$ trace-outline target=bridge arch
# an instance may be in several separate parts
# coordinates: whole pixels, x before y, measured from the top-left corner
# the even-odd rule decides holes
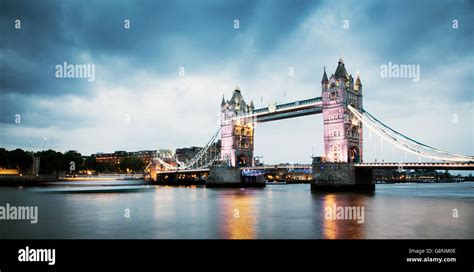
[[[358,147],[356,146],[351,146],[348,151],[348,162],[353,163],[359,163],[361,162],[360,157],[360,152]]]

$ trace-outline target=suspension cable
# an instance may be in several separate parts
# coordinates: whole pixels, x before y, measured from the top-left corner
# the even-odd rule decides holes
[[[382,137],[396,146],[408,152],[427,158],[446,161],[454,161],[461,162],[474,161],[474,157],[455,154],[439,150],[414,140],[396,131],[384,124],[364,110],[361,113],[350,105],[349,104],[348,108],[356,118],[368,127],[372,131],[381,137]],[[430,154],[430,151],[438,153],[439,155]]]

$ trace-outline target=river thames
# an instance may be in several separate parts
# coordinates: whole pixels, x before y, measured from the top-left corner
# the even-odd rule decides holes
[[[0,187],[0,205],[38,206],[38,222],[33,224],[26,220],[0,220],[0,239],[14,238],[29,239],[34,238],[57,239],[82,238],[129,239],[229,239],[278,238],[355,239],[409,238],[474,239],[474,182],[438,184],[378,184],[374,193],[366,194],[344,193],[311,193],[309,184],[277,185],[268,185],[264,188],[228,189],[214,189],[197,186],[182,187],[134,185],[117,181],[99,186],[100,182],[76,186],[65,185],[42,187]],[[331,219],[325,216],[325,207],[336,206],[364,207],[364,219],[362,223],[356,220]]]

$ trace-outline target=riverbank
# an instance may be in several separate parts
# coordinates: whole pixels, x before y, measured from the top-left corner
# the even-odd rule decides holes
[[[145,182],[142,174],[107,174],[105,175],[84,176],[66,177],[40,176],[14,175],[0,176],[0,186],[38,186],[60,184],[72,184],[76,182],[82,182],[80,183],[89,182],[118,181],[123,180],[123,181],[128,180],[141,181]]]

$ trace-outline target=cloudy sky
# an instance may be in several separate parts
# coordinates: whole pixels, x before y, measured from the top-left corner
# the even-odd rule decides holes
[[[320,96],[323,67],[333,74],[341,55],[349,73],[355,75],[358,70],[363,84],[364,108],[389,126],[426,144],[448,151],[469,155],[474,154],[474,103],[473,1],[300,1],[302,0],[254,1],[233,0],[167,1],[122,0],[118,1],[38,1],[0,0],[0,146],[10,149],[19,148],[35,150],[50,148],[62,151],[77,150],[84,154],[122,150],[137,150],[204,145],[218,127],[218,114],[223,93],[228,99],[236,85],[240,86],[245,100],[253,99],[257,108],[274,102],[279,103]],[[266,163],[285,162],[310,162],[310,155],[323,153],[322,116],[316,115],[261,124],[256,127],[255,151]],[[383,157],[387,160],[399,160],[406,156],[365,132],[365,160]],[[82,78],[55,78],[55,66],[62,63],[95,65],[95,82]],[[420,65],[421,77],[416,83],[410,78],[383,78],[380,74],[380,66],[389,63]],[[124,28],[124,20],[130,20],[130,29]],[[290,66],[294,71],[294,76],[289,75]]]

